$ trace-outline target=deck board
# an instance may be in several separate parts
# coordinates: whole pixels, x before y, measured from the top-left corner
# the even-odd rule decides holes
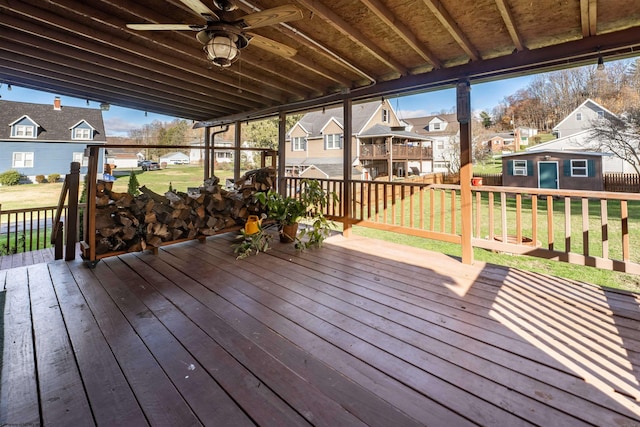
[[[234,235],[210,237],[205,244],[188,242],[162,247],[156,255],[144,252],[103,259],[92,271],[80,261],[41,263],[0,272],[0,284],[6,285],[4,361],[0,405],[0,424],[39,424],[68,425],[365,425],[379,426],[552,425],[640,425],[639,295],[607,290],[577,282],[483,264],[467,266],[448,256],[367,239],[332,237],[321,250],[295,251],[292,246],[274,243],[272,251],[237,261],[230,246]]]

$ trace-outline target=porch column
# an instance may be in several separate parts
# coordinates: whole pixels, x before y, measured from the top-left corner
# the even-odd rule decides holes
[[[211,163],[211,158],[210,145],[211,147],[210,138],[210,127],[206,126],[204,129],[204,162],[203,166],[204,170],[204,180],[207,180],[211,175],[210,170],[211,172],[210,161]]]
[[[462,244],[462,262],[465,264],[473,264],[472,231],[472,198],[471,189],[472,167],[471,134],[470,82],[467,80],[460,80],[457,85],[456,89],[457,99],[457,118],[460,124],[460,179],[462,230],[461,234]]]
[[[237,121],[235,124],[235,135],[234,140],[235,144],[234,151],[234,183],[237,183],[240,177],[241,153],[240,147],[241,145],[241,121]]]
[[[351,234],[352,204],[352,193],[351,189],[352,171],[352,100],[348,98],[343,100],[343,108],[344,134],[343,139],[344,143],[343,158],[343,180],[342,203],[344,219],[343,222],[343,235],[349,238]]]
[[[279,116],[278,127],[278,176],[278,181],[277,188],[279,193],[284,195],[286,191],[286,178],[285,173],[286,167],[286,113],[280,112]]]

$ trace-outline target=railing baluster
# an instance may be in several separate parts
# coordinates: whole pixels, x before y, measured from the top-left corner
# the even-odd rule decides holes
[[[475,201],[476,199],[475,216],[476,221],[475,228],[475,234],[476,238],[480,238],[481,236],[481,191],[475,191]]]
[[[488,196],[489,216],[489,240],[492,241],[494,240],[495,234],[494,235],[495,229],[494,230],[495,213],[494,208],[495,196],[493,192],[489,192]]]
[[[451,190],[451,234],[456,234],[456,218],[457,220],[456,211],[456,190]]]
[[[420,210],[419,219],[419,226],[422,231],[424,228],[424,193],[425,187],[424,185],[420,185],[419,190],[419,212]]]
[[[538,235],[538,230],[537,226],[538,218],[538,208],[537,203],[538,199],[537,195],[533,194],[531,200],[532,223],[532,243],[534,247],[537,247]]]
[[[549,195],[547,197],[547,221],[548,247],[549,251],[554,249],[554,228],[553,219],[554,221],[553,214],[553,196]]]
[[[446,203],[445,190],[441,190],[440,193],[440,231],[444,233],[445,231],[445,205]]]
[[[602,199],[600,203],[601,217],[601,229],[602,251],[602,257],[608,260],[609,256],[609,249],[608,226],[608,204],[606,199]]]
[[[506,194],[503,190],[500,194],[501,198],[501,230],[502,242],[505,243],[508,241],[507,222],[507,213],[506,198]]]
[[[571,197],[564,197],[565,205],[565,252],[567,253],[571,252],[571,229],[572,231],[571,224]]]
[[[400,226],[404,226],[405,224],[405,211],[406,213],[405,206],[405,186],[400,186]]]
[[[409,225],[412,229],[414,226],[414,200],[415,187],[412,185],[409,190],[410,190],[410,194],[409,205],[410,205],[409,210]]]
[[[623,261],[628,262],[630,258],[629,234],[628,219],[628,205],[627,200],[620,200],[621,208],[621,229],[622,237],[622,257]]]
[[[430,198],[430,231],[434,231],[435,229],[435,189],[433,188],[429,188]]]
[[[583,253],[585,256],[589,256],[589,213],[588,198],[582,198],[582,224],[583,246]]]
[[[523,240],[522,231],[522,194],[516,194],[516,244],[522,244],[522,238]]]

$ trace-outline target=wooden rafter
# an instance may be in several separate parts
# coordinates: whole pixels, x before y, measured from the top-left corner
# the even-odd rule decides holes
[[[326,22],[351,40],[355,43],[363,47],[379,60],[401,75],[408,75],[408,70],[403,65],[393,59],[386,53],[372,42],[365,37],[361,32],[352,27],[343,19],[334,12],[328,7],[316,0],[298,0],[298,2],[308,9],[314,12],[315,15],[323,18]]]
[[[398,19],[394,15],[387,7],[378,0],[359,0],[372,11],[384,22],[416,52],[425,60],[431,63],[435,69],[443,67],[441,61],[427,48],[420,42],[412,31]]]
[[[425,4],[451,35],[472,61],[480,60],[481,56],[471,42],[459,27],[446,9],[439,0],[423,0]]]
[[[503,20],[517,51],[521,51],[524,50],[524,44],[515,24],[513,16],[510,8],[506,1],[507,0],[495,0]]]
[[[597,33],[597,0],[581,0],[580,3],[581,19],[582,33],[583,37],[595,36]]]

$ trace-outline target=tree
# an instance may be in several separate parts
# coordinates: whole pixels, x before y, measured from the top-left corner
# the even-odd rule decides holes
[[[484,127],[484,128],[488,128],[492,126],[493,122],[493,120],[490,114],[485,111],[481,111],[479,115],[480,117],[481,122]]]
[[[279,119],[277,117],[273,118],[251,122],[242,127],[243,141],[246,141],[254,147],[277,149],[278,141],[278,127]],[[286,116],[286,131],[290,130],[301,118],[303,114],[294,114]]]
[[[131,196],[136,196],[140,194],[139,189],[140,185],[137,179],[137,177],[134,171],[132,170],[130,174],[128,185],[128,191],[127,189],[128,194],[133,195]]]
[[[619,117],[612,116],[601,118],[595,122],[589,138],[590,142],[595,145],[598,151],[610,153],[632,165],[636,173],[640,175],[640,107],[634,107],[625,112]]]

